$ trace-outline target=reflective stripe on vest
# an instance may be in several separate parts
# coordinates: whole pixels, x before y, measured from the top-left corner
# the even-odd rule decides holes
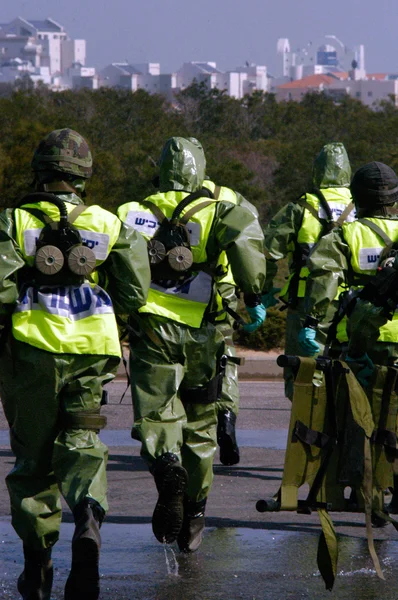
[[[362,276],[363,283],[363,276],[374,276],[376,272],[380,255],[385,246],[385,242],[369,227],[357,221],[353,223],[343,225],[343,234],[351,252],[351,265],[354,275]],[[389,343],[389,342],[396,343],[398,336],[398,314],[396,310],[393,316],[393,319],[380,328],[380,333],[378,341]],[[373,222],[384,231],[391,240],[398,240],[398,219],[366,218]],[[353,285],[352,287],[361,287]]]
[[[120,356],[120,348],[118,330],[111,300],[108,294],[99,286],[86,282],[79,286],[24,286],[12,317],[13,334],[16,339],[46,351],[56,353],[103,355]],[[121,224],[117,217],[97,206],[91,206],[75,220],[76,226],[96,255],[98,265],[102,263],[108,256],[119,235]],[[36,242],[44,223],[23,209],[15,209],[16,238],[27,264],[33,267]],[[45,201],[30,206],[41,209],[55,221],[59,220],[59,210],[53,205]],[[70,213],[76,205],[66,202],[67,209]]]
[[[170,281],[152,281],[145,306],[138,311],[166,317],[193,327],[200,327],[206,310],[212,298],[213,292],[213,281],[211,275],[202,271],[189,274],[182,282]],[[191,249],[195,263],[207,264],[207,257],[206,246],[214,218],[216,203],[214,202],[208,206],[194,214],[187,225],[190,236]],[[159,227],[159,223],[157,218],[150,209],[136,202],[131,202],[119,207],[118,212],[119,218],[140,232],[146,240],[151,239]],[[164,193],[158,193],[146,199],[157,205],[166,216],[170,219],[175,208],[189,193],[172,191]],[[200,198],[190,203],[187,210],[209,198]]]
[[[297,243],[301,248],[303,253],[307,254],[319,240],[322,230],[322,224],[309,210],[304,208],[301,226],[297,234]],[[334,221],[338,219],[352,200],[351,194],[349,188],[340,187],[335,188],[326,188],[321,190],[327,202],[333,216]],[[317,212],[320,219],[327,219],[326,213],[320,202],[319,198],[315,194],[306,193],[305,199]],[[305,266],[300,271],[297,297],[305,297],[306,285],[306,280],[309,274],[309,269]],[[290,282],[295,273],[293,271],[280,294],[281,297],[286,296],[288,293]],[[347,217],[346,222],[351,222],[356,219],[354,209]],[[289,259],[294,269],[294,247],[289,253]]]

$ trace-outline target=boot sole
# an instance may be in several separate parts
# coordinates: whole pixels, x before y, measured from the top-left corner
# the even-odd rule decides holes
[[[162,543],[173,543],[176,539],[182,527],[184,509],[183,505],[184,495],[188,481],[187,471],[181,465],[170,465],[166,471],[159,492],[159,497],[153,513],[152,522],[152,526],[153,532],[157,540]]]

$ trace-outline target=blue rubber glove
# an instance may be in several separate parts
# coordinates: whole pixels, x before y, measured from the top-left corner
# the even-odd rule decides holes
[[[312,356],[320,352],[320,347],[315,340],[316,334],[316,330],[309,327],[305,327],[300,330],[298,337],[299,344],[304,353],[304,356]]]
[[[251,322],[243,325],[243,330],[247,332],[247,333],[251,333],[257,330],[261,325],[264,321],[266,317],[266,308],[261,304],[254,307],[250,307],[246,306],[246,310],[250,316]]]
[[[373,362],[366,353],[361,356],[354,358],[347,355],[345,359],[348,364],[353,363],[362,367],[356,374],[356,378],[363,387],[367,387],[369,384],[372,376],[374,372],[375,366]]]
[[[262,303],[265,308],[269,308],[274,306],[279,303],[279,298],[275,298],[275,294],[279,293],[281,290],[281,288],[277,288],[273,287],[269,292],[263,295],[262,296]]]

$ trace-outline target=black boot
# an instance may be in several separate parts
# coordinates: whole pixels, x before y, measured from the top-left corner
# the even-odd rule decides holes
[[[29,549],[24,546],[24,570],[18,579],[17,587],[19,592],[24,600],[50,600],[53,578],[53,567],[51,557],[51,548],[38,551]]]
[[[394,486],[391,500],[390,502],[386,508],[387,512],[391,514],[398,514],[398,476],[394,475]]]
[[[159,495],[152,519],[152,523],[153,533],[159,542],[171,543],[175,541],[182,527],[184,510],[183,505],[184,495],[188,481],[187,471],[183,468],[176,455],[172,453],[166,453],[157,458],[151,471],[154,477]]]
[[[82,502],[77,505],[73,511],[75,523],[75,530],[72,542],[72,561],[71,570],[65,588],[65,600],[98,600],[100,591],[99,580],[99,562],[101,542],[100,529],[105,513],[99,503],[94,500],[86,497]]]
[[[235,431],[236,415],[231,411],[226,410],[218,412],[217,441],[220,447],[220,460],[223,465],[227,466],[231,466],[239,463],[240,459],[239,449],[237,444]]]
[[[199,547],[201,543],[205,526],[205,508],[207,499],[204,499],[198,502],[186,500],[184,503],[184,516],[183,525],[177,539],[178,546],[181,552],[190,553],[196,551]]]

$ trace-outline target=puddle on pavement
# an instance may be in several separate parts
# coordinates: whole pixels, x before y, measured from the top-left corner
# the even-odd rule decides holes
[[[232,598],[250,600],[350,600],[397,600],[398,576],[398,542],[392,539],[374,542],[387,582],[380,581],[374,571],[365,539],[340,536],[338,574],[332,596],[325,588],[316,566],[318,534],[254,529],[230,528],[206,529],[204,541],[200,550],[192,555],[180,554],[174,545],[165,549],[154,539],[150,525],[124,525],[104,524],[102,529],[103,543],[101,562],[101,600],[213,600]],[[22,568],[22,555],[19,542],[8,523],[0,522],[0,598],[16,600],[15,581]],[[70,562],[70,541],[73,531],[72,524],[62,524],[61,538],[53,553],[55,569],[53,600],[61,600]],[[173,550],[177,562],[173,563]]]

